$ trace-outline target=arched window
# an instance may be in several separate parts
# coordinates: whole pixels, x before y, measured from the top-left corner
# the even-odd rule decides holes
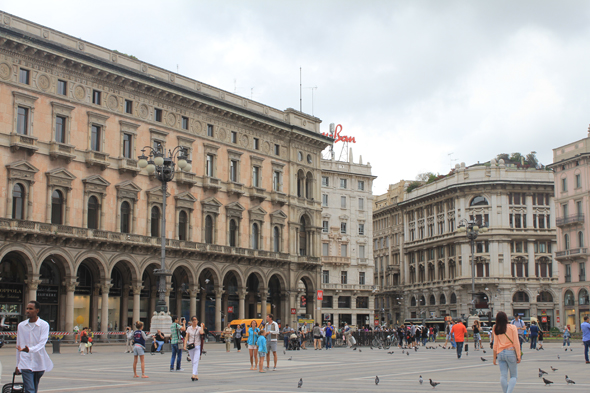
[[[123,201],[121,205],[121,211],[120,215],[121,219],[121,223],[120,227],[121,233],[130,233],[130,228],[131,210],[130,205],[127,201]]]
[[[229,245],[232,247],[236,247],[237,243],[237,238],[238,232],[237,234],[238,228],[235,219],[231,219],[229,225]]]
[[[257,223],[253,223],[252,225],[251,242],[251,248],[255,250],[259,250],[259,228]]]
[[[416,281],[416,274],[415,267],[411,266],[410,269],[410,283],[415,283]]]
[[[422,306],[422,305],[426,305],[426,301],[424,296],[421,296],[419,304]]]
[[[308,172],[306,176],[305,185],[305,193],[306,193],[305,197],[308,199],[312,199],[313,197],[313,178],[311,172]]]
[[[414,307],[415,307],[417,302],[416,303],[416,298],[414,297],[412,297],[411,302],[411,306]]]
[[[528,277],[528,259],[520,256],[515,258],[512,262],[511,266],[512,270],[512,277]]]
[[[439,304],[441,305],[445,305],[446,303],[446,298],[444,294],[441,294],[439,300]]]
[[[87,225],[89,229],[98,229],[99,215],[99,207],[98,200],[95,196],[91,196],[88,200]]]
[[[435,273],[435,267],[433,263],[430,263],[428,266],[428,281],[432,282],[436,280]]]
[[[429,304],[431,305],[435,305],[436,303],[435,296],[433,295],[431,295],[429,300]]]
[[[63,196],[60,190],[54,190],[52,194],[52,198],[51,221],[52,224],[63,224]]]
[[[542,293],[541,291],[537,297],[537,302],[548,302],[552,303],[553,301],[553,297],[550,292],[544,291]]]
[[[583,233],[584,232],[580,231],[578,233],[578,244],[579,248],[583,248],[584,246],[584,240]]]
[[[552,266],[551,259],[547,257],[542,257],[537,260],[535,264],[536,270],[536,276],[539,277],[552,277]]]
[[[299,170],[297,174],[297,196],[303,198],[304,196],[305,180],[305,176],[303,172],[303,170]]]
[[[452,280],[455,279],[456,271],[456,265],[454,261],[450,259],[449,264],[449,273],[448,277]]]
[[[418,281],[420,282],[424,282],[425,280],[425,268],[422,264],[420,267],[419,265],[418,276]]]
[[[565,234],[564,237],[564,245],[566,250],[570,249],[570,239],[568,234]]]
[[[529,297],[527,293],[522,291],[517,291],[513,296],[513,302],[523,302],[528,303],[529,301]]]
[[[581,289],[578,296],[579,298],[579,302],[577,303],[581,306],[586,306],[590,305],[588,291],[585,289]]]
[[[477,196],[471,200],[470,205],[471,206],[485,206],[489,205],[489,204],[486,198],[482,196]]]
[[[205,243],[210,244],[214,243],[213,242],[213,220],[211,216],[207,215],[205,219]]]
[[[564,302],[565,306],[574,306],[575,304],[574,297],[573,293],[569,290],[565,292],[564,297]]]
[[[178,232],[179,240],[187,240],[187,236],[188,230],[187,231],[188,222],[188,218],[187,213],[183,210],[181,210],[179,214],[179,223]]]
[[[12,218],[21,220],[25,219],[25,215],[24,210],[25,206],[24,202],[25,196],[25,191],[24,187],[20,184],[16,183],[13,188],[12,195]]]
[[[440,280],[441,281],[445,279],[445,266],[444,262],[440,262],[438,266],[438,280]]]
[[[154,237],[159,237],[160,235],[160,210],[157,206],[153,206],[151,210],[151,236]]]
[[[280,230],[278,226],[275,226],[273,229],[273,251],[276,252],[280,252],[280,241],[281,239],[280,234]]]
[[[453,292],[450,299],[450,303],[452,304],[456,304],[457,302],[456,294],[454,293]]]

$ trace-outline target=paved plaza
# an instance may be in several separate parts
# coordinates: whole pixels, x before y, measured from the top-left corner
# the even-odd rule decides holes
[[[54,370],[43,377],[40,391],[45,392],[162,392],[167,391],[182,392],[197,391],[222,393],[287,392],[433,392],[428,382],[429,378],[441,383],[434,391],[444,392],[499,392],[499,368],[492,365],[491,350],[472,352],[458,360],[454,351],[441,349],[411,351],[409,356],[396,349],[389,355],[386,351],[361,348],[362,352],[343,348],[336,348],[330,351],[289,351],[285,354],[280,350],[277,371],[264,374],[249,370],[248,351],[226,353],[223,344],[206,344],[207,354],[202,356],[198,382],[190,382],[191,366],[183,355],[183,372],[169,372],[170,354],[146,356],[146,373],[150,379],[132,379],[132,355],[124,353],[123,345],[98,345],[94,347],[94,355],[79,356],[75,347],[63,347],[60,355],[50,355],[55,365]],[[516,392],[557,391],[590,392],[590,366],[583,362],[582,344],[573,342],[573,351],[564,352],[559,344],[545,344],[546,351],[532,351],[525,348],[525,357],[519,367],[519,377]],[[2,384],[8,382],[15,364],[14,345],[0,349],[0,359],[3,365]],[[539,367],[551,373],[546,377],[556,383],[546,388],[538,375]],[[577,384],[565,386],[565,373]],[[303,388],[297,389],[298,379],[303,377]],[[381,383],[376,387],[374,380],[377,374]],[[421,374],[425,383],[421,386],[418,381]],[[482,362],[480,356],[487,358],[488,362]],[[556,372],[551,371],[550,366],[558,368]]]

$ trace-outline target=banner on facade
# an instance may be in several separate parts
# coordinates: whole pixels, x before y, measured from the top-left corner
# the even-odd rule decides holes
[[[318,301],[322,301],[323,299],[323,290],[318,290],[317,293],[317,299]]]
[[[234,307],[232,306],[228,306],[228,308],[227,312],[230,313],[234,313]]]
[[[58,304],[58,300],[59,286],[40,285],[37,290],[37,302],[44,304]]]
[[[21,303],[24,301],[23,296],[23,285],[21,284],[2,283],[0,287],[0,303]]]
[[[291,308],[291,314],[294,315],[296,314],[296,308]]]
[[[543,323],[547,323],[547,318],[546,316],[542,316],[541,318],[541,322]]]

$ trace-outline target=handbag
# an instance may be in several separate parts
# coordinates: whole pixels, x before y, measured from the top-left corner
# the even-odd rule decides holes
[[[512,344],[516,351],[517,349],[518,348],[514,347],[514,343],[513,342],[507,334],[505,333],[506,336]],[[521,359],[523,355],[523,351],[521,349],[520,351]]]
[[[2,393],[23,393],[25,392],[24,387],[24,383],[15,383],[16,372],[13,372],[13,376],[12,383],[6,384],[4,385],[2,389]]]

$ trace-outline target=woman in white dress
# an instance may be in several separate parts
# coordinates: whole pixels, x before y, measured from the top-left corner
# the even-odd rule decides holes
[[[191,380],[194,381],[198,380],[198,367],[202,349],[202,344],[207,331],[203,322],[199,325],[197,317],[193,316],[191,319],[191,324],[186,331],[186,337],[184,341],[184,350],[188,350],[192,364],[192,375]]]

